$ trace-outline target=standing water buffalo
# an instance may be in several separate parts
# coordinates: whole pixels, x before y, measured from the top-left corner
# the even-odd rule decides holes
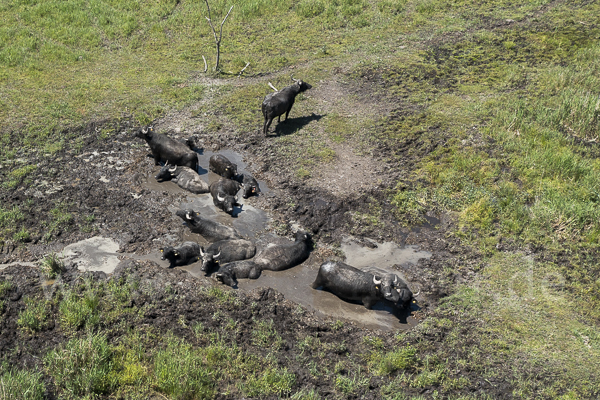
[[[295,101],[296,96],[300,93],[312,88],[313,87],[304,81],[292,78],[295,83],[280,90],[273,93],[268,94],[263,101],[262,106],[262,112],[264,116],[264,123],[263,132],[266,137],[268,134],[268,130],[274,118],[277,117],[280,123],[280,116],[285,113],[285,119],[286,121]]]
[[[245,199],[253,195],[258,195],[259,190],[260,191],[258,183],[255,178],[245,173],[246,174],[243,174],[242,186],[243,192],[242,197]]]
[[[204,252],[201,248],[200,254],[202,261],[201,271],[208,271],[214,264],[223,264],[233,262],[233,261],[244,260],[254,257],[256,250],[256,246],[251,241],[243,239],[232,239],[230,240],[223,240],[212,243]]]
[[[234,179],[237,175],[237,165],[233,163],[228,159],[226,157],[219,154],[217,154],[210,157],[209,162],[209,170],[225,178]]]
[[[221,178],[220,180],[212,183],[209,188],[215,206],[230,214],[233,213],[234,206],[239,205],[237,196],[235,196],[241,187],[240,183],[231,179]]]
[[[322,287],[345,300],[362,302],[367,309],[369,309],[380,300],[386,300],[401,308],[405,308],[409,305],[413,295],[406,283],[395,274],[387,274],[382,277],[361,270],[341,262],[326,261],[321,265],[316,279],[312,285],[313,290]]]
[[[190,209],[185,210],[178,210],[175,214],[185,221],[192,232],[202,235],[207,240],[212,242],[221,240],[232,239],[241,239],[241,237],[235,229],[213,221],[202,217],[197,213]]]
[[[194,242],[184,242],[182,245],[176,248],[170,246],[166,246],[160,249],[161,255],[161,260],[169,260],[170,264],[170,268],[177,266],[187,265],[196,261],[200,255],[201,251],[201,246]]]
[[[244,278],[257,279],[261,274],[263,270],[280,271],[293,267],[302,263],[310,256],[310,236],[306,233],[300,231],[296,233],[296,239],[294,243],[290,245],[271,245],[263,250],[255,257],[251,260],[240,261],[222,265],[215,276],[218,280],[230,286],[237,284],[237,278]]]
[[[145,128],[141,128],[136,132],[135,136],[143,139],[148,143],[155,161],[156,166],[162,160],[173,165],[187,166],[196,172],[198,161],[198,154],[184,144],[165,135],[155,132],[151,126]]]
[[[207,193],[209,192],[209,185],[195,171],[188,167],[182,166],[170,166],[166,163],[155,177],[156,180],[160,182],[167,180],[171,180],[183,189],[196,194]]]

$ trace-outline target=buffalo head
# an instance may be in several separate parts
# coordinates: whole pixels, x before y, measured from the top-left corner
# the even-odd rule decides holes
[[[159,182],[166,181],[172,179],[173,175],[176,171],[177,170],[177,166],[169,166],[168,163],[163,166],[155,177],[155,179]]]
[[[219,262],[218,258],[219,258],[221,254],[220,250],[217,254],[215,254],[208,252],[204,252],[202,248],[201,246],[200,250],[200,254],[201,256],[199,259],[203,260],[202,261],[201,271],[206,271],[214,264],[218,264]]]

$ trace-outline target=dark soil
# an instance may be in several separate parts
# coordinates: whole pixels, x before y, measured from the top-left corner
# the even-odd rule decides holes
[[[98,137],[96,123],[79,131],[65,133],[79,137],[83,144],[81,150],[67,149],[51,157],[38,153],[19,155],[29,163],[38,166],[31,183],[24,182],[14,190],[0,192],[0,202],[6,207],[18,206],[27,211],[22,225],[33,235],[28,243],[6,242],[0,252],[0,263],[37,262],[47,253],[60,251],[65,245],[98,235],[116,240],[122,252],[144,254],[157,250],[170,237],[182,238],[185,228],[169,209],[177,206],[185,196],[146,189],[143,183],[155,168],[146,144],[132,136],[134,126],[122,121],[104,123],[102,127],[113,127],[116,133],[106,140]],[[277,232],[291,235],[291,220],[311,232],[317,247],[338,243],[343,235],[360,230],[367,237],[404,244],[417,244],[424,250],[432,252],[433,256],[404,271],[411,287],[420,287],[418,319],[425,319],[440,298],[451,293],[455,281],[462,282],[475,270],[479,260],[477,253],[460,247],[454,239],[444,236],[453,221],[446,215],[427,217],[436,224],[409,229],[390,219],[375,227],[361,224],[350,217],[350,212],[367,210],[376,201],[386,215],[393,215],[385,191],[397,184],[398,174],[390,171],[389,186],[341,197],[320,188],[311,187],[278,167],[287,162],[266,151],[271,144],[261,135],[251,136],[246,144],[225,133],[216,137],[196,131],[193,136],[199,146],[213,151],[230,148],[243,154],[255,178],[268,182],[273,193],[254,198],[255,205],[268,211],[278,223]],[[298,337],[313,335],[327,343],[346,343],[347,352],[326,354],[331,365],[366,352],[362,337],[373,333],[347,322],[342,329],[334,330],[331,321],[316,318],[311,312],[297,313],[298,307],[273,289],[265,288],[248,293],[236,292],[242,305],[218,310],[243,326],[235,340],[239,345],[257,351],[248,340],[251,318],[272,320],[286,344],[278,355],[280,363],[296,374],[296,388],[315,388],[325,398],[335,392],[330,380],[323,381],[312,376],[299,356]],[[132,262],[117,269],[110,279],[133,275],[155,288],[158,295],[151,297],[141,292],[133,296],[132,307],[145,307],[143,319],[131,319],[129,328],[146,330],[150,327],[158,332],[172,331],[176,335],[197,343],[190,329],[182,327],[178,320],[182,316],[188,321],[200,321],[209,329],[219,324],[211,319],[217,307],[201,289],[216,283],[194,278],[182,270],[162,268],[151,262]],[[11,280],[13,287],[5,297],[8,301],[2,316],[0,336],[0,359],[20,368],[42,368],[42,355],[69,338],[59,325],[52,323],[34,335],[25,335],[17,328],[16,321],[24,305],[23,297],[43,296],[38,268],[15,265],[0,271],[0,280]],[[385,379],[373,378],[368,389],[359,398],[378,398]],[[63,276],[64,285],[73,284],[81,275],[73,265]],[[379,333],[389,348],[396,346],[393,333]],[[110,330],[110,340],[116,340],[125,332],[119,329]],[[4,179],[16,165],[0,169],[0,179]],[[72,216],[64,222],[53,224],[62,212]],[[177,289],[172,296],[163,295],[166,285]],[[443,269],[460,271],[461,275],[448,275]],[[53,385],[49,385],[48,398],[54,398]],[[394,153],[389,149],[383,149],[382,156]],[[56,301],[52,306],[53,315],[58,313]],[[108,279],[101,274],[96,274],[95,279]],[[33,205],[26,201],[34,197]],[[389,162],[383,158],[375,162]]]

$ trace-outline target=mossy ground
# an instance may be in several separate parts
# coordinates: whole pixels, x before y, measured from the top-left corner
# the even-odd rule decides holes
[[[34,159],[79,154],[86,148],[80,127],[92,123],[99,140],[111,141],[123,126],[145,124],[180,111],[190,116],[180,123],[184,134],[199,130],[217,139],[224,136],[268,150],[286,178],[317,185],[330,178],[320,172],[336,165],[343,151],[386,165],[389,181],[370,185],[368,206],[351,214],[365,233],[382,228],[391,218],[407,226],[422,223],[427,215],[444,215],[454,222],[442,233],[461,246],[475,265],[458,262],[445,266],[451,292],[424,323],[400,340],[411,345],[377,363],[371,355],[336,366],[335,393],[341,397],[367,393],[369,374],[390,373],[393,379],[381,386],[381,396],[397,398],[423,390],[423,397],[474,398],[509,396],[528,398],[593,398],[598,395],[599,305],[600,166],[598,162],[599,118],[599,5],[594,2],[550,2],[410,0],[398,1],[245,1],[236,5],[223,28],[221,73],[214,72],[214,41],[204,18],[204,3],[196,1],[10,1],[0,4],[0,118],[4,121],[0,141],[1,176],[0,241],[25,246],[34,236],[51,243],[64,231],[90,232],[94,230],[95,214],[73,215],[67,200],[54,202],[38,216],[42,229],[23,224],[36,209],[32,196],[12,195],[36,185],[38,174],[51,178],[57,171],[40,171]],[[261,136],[262,117],[258,108],[270,81],[278,88],[287,85],[292,72],[315,87],[297,100],[288,124],[276,125],[267,143]],[[124,348],[119,356],[128,363],[117,380],[100,387],[104,391],[149,387],[147,377],[163,365]],[[271,386],[277,395],[289,395],[290,373],[266,360],[262,374],[234,389],[251,396],[262,396],[252,391]],[[95,328],[102,303],[90,299],[83,305],[63,306],[58,324],[67,331]],[[19,329],[30,334],[49,323],[30,302]],[[210,348],[203,343],[178,356],[193,363]],[[221,1],[212,4],[214,20],[221,19],[231,4]],[[17,380],[39,394],[37,382],[25,382],[18,373],[1,371]],[[273,333],[262,325],[254,340]],[[209,72],[204,74],[203,54],[209,62]],[[316,398],[308,389],[299,397]],[[247,61],[251,65],[237,78]]]

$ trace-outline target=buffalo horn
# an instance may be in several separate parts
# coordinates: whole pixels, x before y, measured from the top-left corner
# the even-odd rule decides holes
[[[174,166],[172,169],[170,168],[167,170],[171,173],[172,173],[176,171],[177,167],[178,166]]]
[[[205,252],[204,254],[202,247],[200,247],[200,252],[201,256],[204,256]]]
[[[382,281],[381,280],[377,280],[376,276],[374,274],[373,279],[373,283],[376,285],[380,285]]]
[[[225,198],[220,196],[220,194],[217,194],[217,199],[219,202],[223,202],[225,199]]]
[[[397,275],[393,275],[395,276],[394,279],[394,285],[397,285],[398,283],[398,277]]]
[[[296,82],[297,83],[301,80],[293,78],[293,73],[291,76],[292,81]]]
[[[216,254],[212,257],[215,259],[216,259],[220,256],[221,252],[219,249],[219,253]]]
[[[142,132],[143,134],[147,134],[148,133],[148,129],[144,128],[142,128]]]
[[[189,212],[187,213],[186,214],[186,219],[191,220],[192,218],[192,217]]]

